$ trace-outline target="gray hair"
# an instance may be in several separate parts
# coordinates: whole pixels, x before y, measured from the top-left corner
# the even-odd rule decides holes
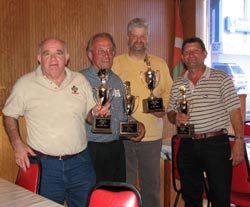
[[[104,32],[95,34],[93,36],[92,35],[88,41],[86,49],[86,52],[88,52],[92,51],[93,48],[92,48],[94,40],[98,38],[105,38],[109,39],[112,43],[113,49],[116,50],[116,46],[113,38],[111,34]]]
[[[41,54],[42,48],[45,43],[49,40],[55,40],[59,42],[64,45],[64,52],[67,53],[67,46],[66,42],[56,37],[47,37],[47,38],[41,41],[38,46],[38,54]]]
[[[147,31],[147,35],[149,32],[149,25],[144,18],[135,18],[131,20],[130,20],[127,26],[127,33],[128,37],[130,35],[133,28],[145,28]]]

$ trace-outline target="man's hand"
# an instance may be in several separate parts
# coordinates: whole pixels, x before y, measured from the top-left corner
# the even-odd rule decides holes
[[[180,126],[182,124],[186,125],[188,122],[190,118],[191,117],[186,114],[179,112],[177,113],[176,114],[176,118],[175,122],[176,126]]]
[[[143,123],[139,122],[138,123],[138,129],[139,135],[136,137],[132,137],[129,139],[135,142],[139,142],[144,138],[145,134],[145,127]]]
[[[110,108],[111,104],[110,102],[106,102],[104,106],[97,104],[99,105],[94,106],[94,109],[93,107],[92,111],[95,116],[101,117],[105,117],[110,116]]]
[[[245,154],[244,147],[244,140],[236,139],[233,147],[231,151],[230,161],[231,160],[232,160],[232,164],[233,166],[236,165],[240,164],[244,159],[244,152]]]
[[[110,109],[109,111],[111,104],[110,102],[106,102],[104,106],[100,105],[99,104],[94,106],[89,112],[87,116],[87,123],[92,124],[93,122],[93,116],[103,117],[107,117],[110,116]]]
[[[28,158],[28,154],[29,155],[35,156],[36,155],[31,148],[24,144],[21,138],[21,137],[18,124],[18,120],[12,117],[8,116],[4,116],[3,118],[4,124],[5,129],[8,136],[11,144],[14,150],[16,163],[17,165],[25,170],[30,167],[30,163]]]
[[[36,156],[36,155],[30,147],[21,142],[19,144],[14,147],[15,156],[16,164],[20,167],[25,171],[26,171],[26,169],[30,167],[30,164],[28,156],[30,155],[32,156]]]
[[[164,111],[162,112],[153,112],[152,114],[157,117],[160,118],[161,118],[166,115],[166,112]]]

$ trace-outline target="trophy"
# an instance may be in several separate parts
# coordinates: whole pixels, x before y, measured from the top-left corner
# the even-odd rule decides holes
[[[181,92],[182,96],[181,100],[177,103],[177,105],[178,111],[183,113],[188,114],[190,113],[190,103],[186,98],[186,90],[185,86],[180,86],[179,91]],[[181,125],[177,127],[177,135],[180,137],[186,138],[187,137],[192,137],[194,134],[194,125],[192,124],[188,124],[188,123],[186,124],[181,124]]]
[[[100,69],[98,72],[98,76],[101,80],[101,85],[98,87],[94,88],[96,93],[95,94],[94,98],[95,98],[96,103],[103,106],[109,100],[110,94],[110,88],[107,87],[106,82],[106,69]],[[92,132],[95,133],[105,133],[110,134],[112,133],[111,126],[111,118],[110,116],[106,117],[102,117],[94,116],[94,118],[92,128]]]
[[[131,95],[130,81],[125,81],[124,84],[126,92],[126,94],[123,99],[125,113],[128,115],[128,120],[124,122],[120,122],[120,135],[125,136],[137,136],[139,135],[138,130],[138,122],[131,119],[131,114],[137,109],[138,105],[138,103],[136,108],[135,106],[136,99],[138,99],[138,97]]]
[[[147,65],[148,66],[148,70],[145,72],[141,72],[141,76],[140,76],[144,84],[150,91],[150,97],[147,97],[149,98],[143,100],[143,112],[146,113],[159,112],[164,111],[163,100],[162,98],[155,97],[153,93],[153,91],[157,86],[158,85],[160,76],[159,71],[156,71],[152,70],[150,60],[149,62],[149,58],[146,54],[144,61]]]

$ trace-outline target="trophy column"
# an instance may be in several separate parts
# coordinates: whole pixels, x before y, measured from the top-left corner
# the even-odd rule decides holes
[[[103,106],[109,99],[109,95],[110,89],[107,87],[106,82],[106,70],[104,69],[100,69],[98,73],[98,77],[100,78],[102,83],[99,87],[95,88],[96,92],[96,96],[94,97],[97,103],[98,104]],[[92,127],[92,132],[95,133],[105,133],[110,134],[112,133],[111,124],[111,117],[102,117],[94,116],[94,119]]]
[[[138,122],[133,120],[131,120],[131,115],[136,109],[135,104],[136,100],[138,97],[133,96],[131,93],[130,83],[129,81],[125,81],[124,84],[126,92],[126,94],[123,99],[124,106],[124,110],[125,112],[128,116],[128,120],[124,122],[120,122],[120,135],[125,136],[130,136],[135,137],[139,135],[138,130]],[[138,104],[137,105],[138,107]]]
[[[182,95],[182,99],[176,104],[178,104],[177,108],[180,110],[178,111],[186,114],[189,114],[190,112],[190,103],[186,98],[186,90],[185,86],[181,86],[179,89]],[[188,137],[192,137],[194,134],[194,125],[192,124],[188,124],[189,123],[185,124],[181,124],[181,125],[177,127],[177,135],[180,137],[184,137],[182,138]]]

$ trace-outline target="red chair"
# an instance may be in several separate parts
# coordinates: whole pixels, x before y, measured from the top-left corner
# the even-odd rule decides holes
[[[139,191],[133,186],[127,183],[119,182],[110,182],[106,181],[108,182],[101,182],[96,185],[90,194],[88,207],[141,207],[142,205],[141,197]]]
[[[245,160],[241,163],[239,165],[233,166],[232,182],[231,189],[231,203],[237,206],[244,207],[249,207],[250,205],[250,173],[249,162],[246,150],[246,147],[245,149]],[[230,144],[232,148],[233,146],[235,141],[234,139],[230,139]]]
[[[249,136],[250,136],[250,121],[245,121],[244,124],[244,135]]]
[[[30,163],[30,167],[25,171],[21,168],[19,168],[19,169],[15,183],[20,186],[35,193],[39,194],[40,181],[41,171],[41,163],[39,158],[37,157],[29,157]]]
[[[178,207],[177,206],[181,192],[181,187],[177,187],[177,181],[180,181],[180,177],[177,165],[177,161],[176,160],[179,148],[179,146],[181,142],[181,138],[180,138],[176,135],[175,134],[172,138],[171,142],[172,160],[172,179],[173,187],[176,193],[177,193],[175,198],[174,207]],[[211,205],[210,204],[210,201],[208,197],[208,185],[207,187],[205,176],[203,181],[204,187],[203,199],[204,198],[208,199],[207,200],[207,206]]]

